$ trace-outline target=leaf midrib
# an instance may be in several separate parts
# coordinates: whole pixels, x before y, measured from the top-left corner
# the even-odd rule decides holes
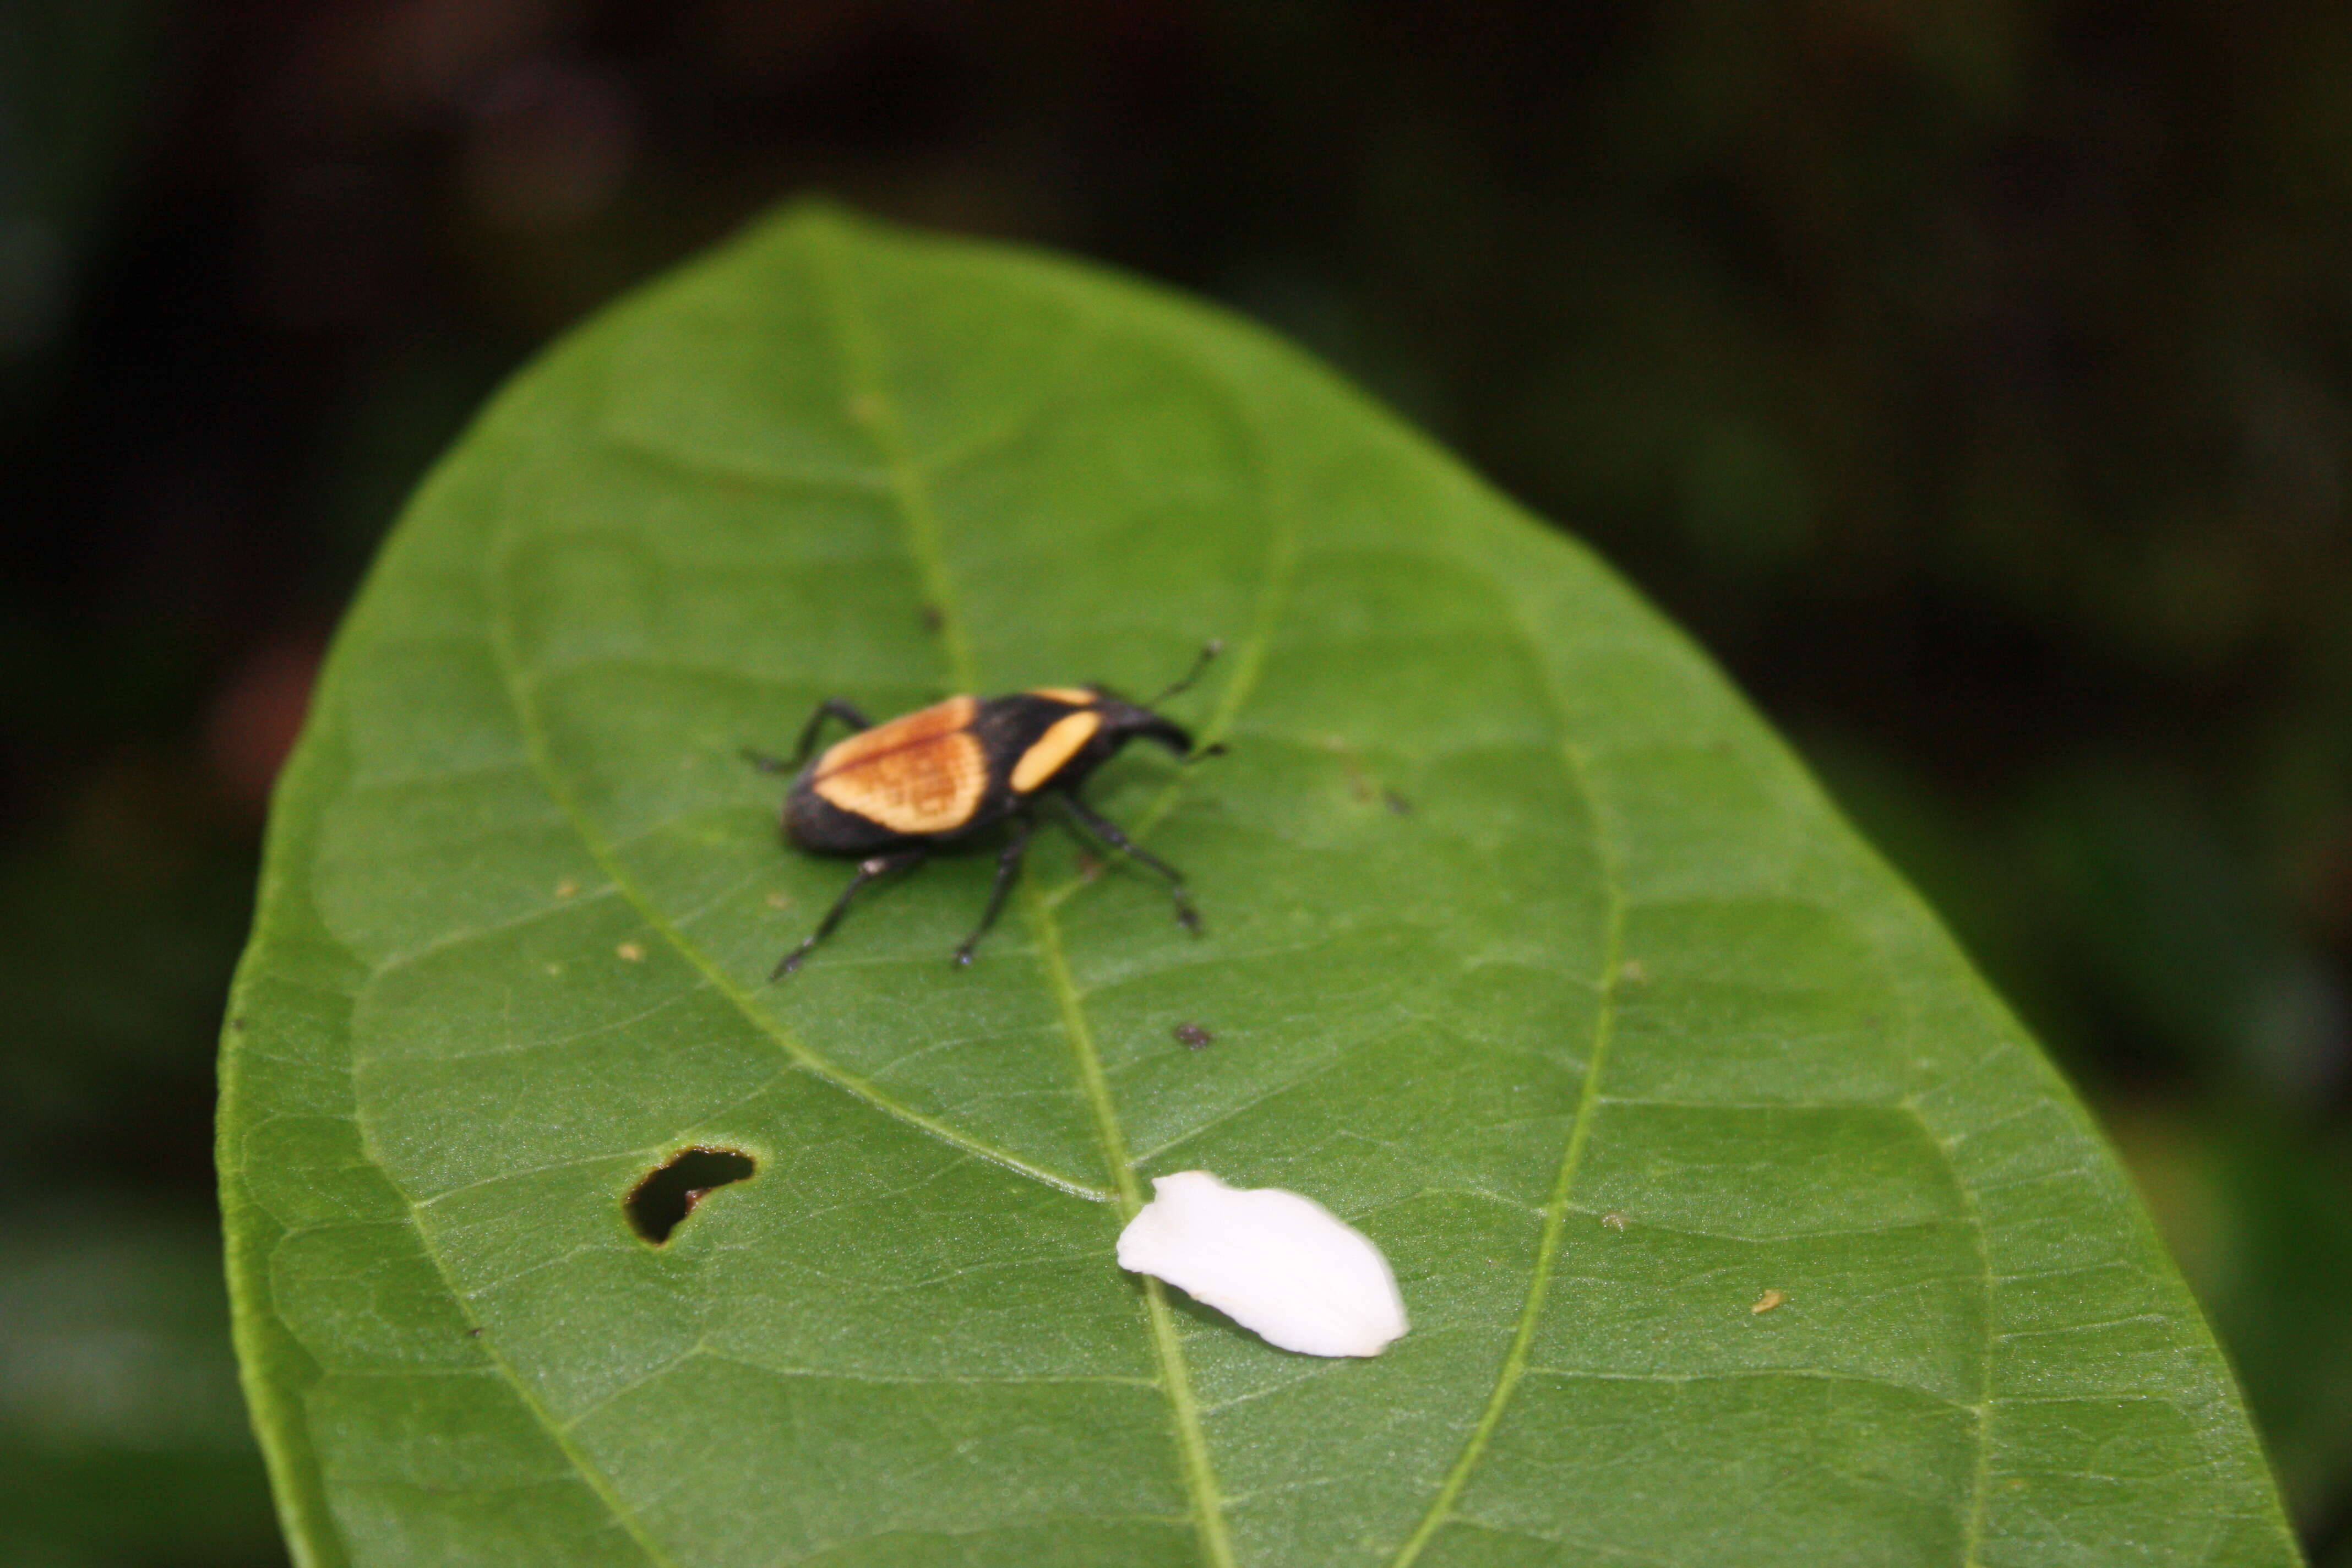
[[[979,689],[979,674],[941,549],[935,508],[876,364],[873,344],[840,255],[840,227],[830,222],[816,229],[816,272],[832,309],[851,414],[866,427],[889,471],[909,550],[936,618],[953,690]],[[1122,1226],[1142,1207],[1141,1189],[1078,989],[1069,970],[1055,909],[1025,868],[1021,879],[1023,900],[1046,985],[1055,1001],[1105,1163],[1115,1184]],[[1204,1561],[1212,1568],[1236,1568],[1219,1485],[1165,1289],[1157,1278],[1141,1279],[1146,1320],[1179,1449],[1182,1477]],[[1264,650],[1252,648],[1251,668]]]

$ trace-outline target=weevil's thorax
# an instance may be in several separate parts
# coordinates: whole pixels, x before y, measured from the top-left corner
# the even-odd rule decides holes
[[[1188,736],[1157,713],[1091,688],[1041,688],[984,702],[974,725],[992,758],[997,758],[1009,803],[1046,789],[1073,787],[1139,735],[1155,738],[1181,754],[1191,748]]]
[[[1012,694],[982,701],[972,730],[992,762],[992,783],[1007,806],[1053,784],[1073,782],[1102,759],[1096,752],[1102,736],[1102,721],[1094,692],[1083,688],[1050,688]]]

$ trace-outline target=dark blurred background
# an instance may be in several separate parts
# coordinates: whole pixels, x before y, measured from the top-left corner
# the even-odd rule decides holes
[[[1712,647],[1937,905],[2099,1110],[2231,1352],[2315,1558],[2352,1565],[2352,10],[2315,0],[1661,0],[1649,4],[1322,4],[456,0],[0,0],[0,1564],[260,1564],[280,1560],[226,1347],[208,1167],[214,1032],[247,914],[265,799],[324,638],[400,499],[485,393],[550,333],[785,195],[816,189],[899,219],[1069,247],[1215,297],[1307,342],[1603,552]]]

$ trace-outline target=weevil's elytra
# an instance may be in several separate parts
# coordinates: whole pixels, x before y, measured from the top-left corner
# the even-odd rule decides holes
[[[864,731],[835,743],[819,757],[805,782],[819,797],[843,812],[857,816],[903,836],[931,835],[956,830],[978,811],[988,784],[988,760],[971,728],[979,705],[974,698],[962,695]]]
[[[1185,763],[1223,749],[1197,752],[1190,732],[1154,710],[1157,704],[1188,687],[1222,646],[1212,641],[1184,678],[1148,703],[1131,703],[1100,686],[1040,688],[985,700],[962,694],[877,725],[839,698],[821,702],[803,731],[795,757],[789,762],[751,752],[745,754],[767,772],[797,772],[782,813],[782,832],[799,848],[859,859],[856,874],[810,936],[782,958],[771,978],[789,973],[836,926],[858,891],[873,879],[918,865],[932,850],[1003,822],[1011,827],[982,921],[954,956],[962,964],[995,920],[1022,861],[1040,802],[1056,806],[1073,830],[1099,841],[1166,879],[1180,924],[1199,929],[1180,872],[1141,848],[1085,803],[1079,790],[1091,773],[1136,738],[1151,740]],[[828,715],[855,731],[808,760]]]

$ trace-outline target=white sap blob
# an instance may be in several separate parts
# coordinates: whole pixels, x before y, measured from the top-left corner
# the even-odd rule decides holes
[[[1280,1348],[1318,1356],[1372,1356],[1410,1327],[1400,1293],[1385,1258],[1370,1239],[1308,1198],[1283,1189],[1234,1189],[1206,1172],[1192,1171],[1154,1178],[1155,1197],[1128,1224],[1118,1240],[1117,1258],[1121,1268],[1155,1276],[1233,1318]]]

